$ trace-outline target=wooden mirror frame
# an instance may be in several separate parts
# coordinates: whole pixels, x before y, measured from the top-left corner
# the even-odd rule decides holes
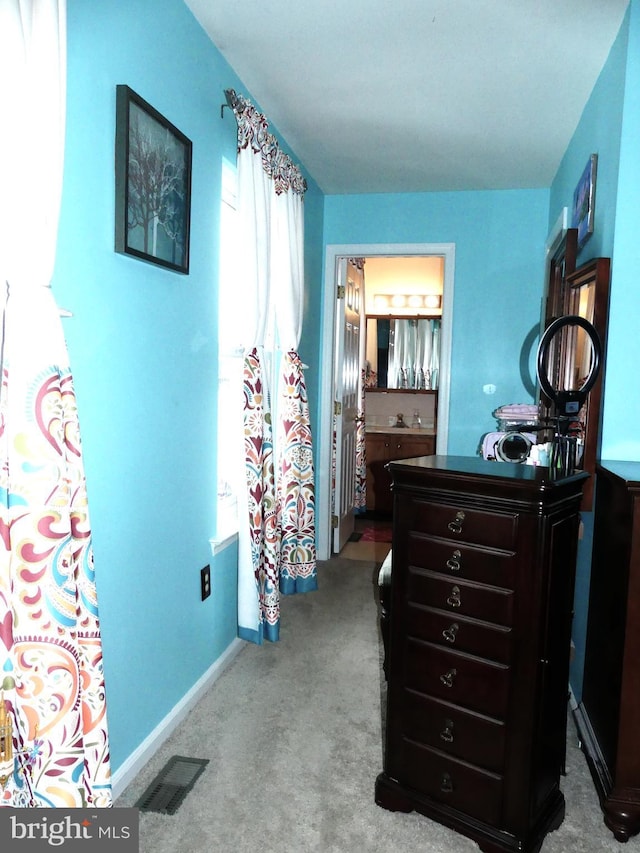
[[[584,446],[582,468],[591,474],[590,479],[585,483],[581,509],[590,512],[593,507],[596,462],[600,452],[602,416],[602,402],[606,355],[606,342],[608,321],[610,273],[610,258],[600,257],[588,262],[566,277],[565,302],[564,314],[579,314],[580,288],[594,286],[593,309],[593,316],[588,318],[597,331],[602,347],[602,364],[600,372],[589,394],[585,404],[584,425]]]
[[[545,329],[552,321],[565,313],[564,300],[566,277],[575,271],[577,258],[578,229],[573,228],[567,230],[561,242],[550,260],[547,284],[547,295],[544,322]]]
[[[581,509],[590,512],[593,506],[594,483],[596,460],[599,455],[602,415],[601,411],[605,369],[610,277],[610,258],[594,258],[577,269],[574,264],[577,252],[577,229],[569,229],[563,242],[550,264],[545,315],[545,327],[560,316],[575,314],[580,315],[579,305],[581,288],[589,286],[594,286],[593,316],[587,318],[594,326],[600,338],[603,356],[602,365],[599,376],[590,392],[584,408],[584,448],[581,468],[592,475],[584,487]],[[555,414],[547,398],[542,394],[542,402],[546,405],[550,418]],[[555,357],[561,360],[562,354],[558,352]],[[556,367],[559,374],[561,367],[559,363]]]

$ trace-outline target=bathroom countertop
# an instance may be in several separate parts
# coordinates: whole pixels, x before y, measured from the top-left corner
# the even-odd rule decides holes
[[[436,435],[437,431],[434,427],[420,428],[410,427],[374,426],[365,425],[365,434],[381,434],[400,435],[407,434],[427,437]]]

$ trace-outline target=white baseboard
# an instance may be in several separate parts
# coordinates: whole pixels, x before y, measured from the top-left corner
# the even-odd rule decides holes
[[[151,758],[217,679],[245,645],[242,640],[236,638],[213,664],[124,762],[112,776],[112,795],[115,802]]]

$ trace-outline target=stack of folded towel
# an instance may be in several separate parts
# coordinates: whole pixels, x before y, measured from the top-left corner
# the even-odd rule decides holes
[[[503,431],[507,430],[520,429],[526,426],[537,425],[539,416],[538,407],[533,404],[509,404],[497,408],[493,413],[497,420],[499,430]]]
[[[525,423],[532,423],[537,422],[539,413],[537,405],[533,404],[509,404],[498,408],[493,413],[496,418],[502,420],[517,421]]]

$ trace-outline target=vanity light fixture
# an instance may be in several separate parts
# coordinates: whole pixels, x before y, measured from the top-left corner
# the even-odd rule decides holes
[[[382,313],[390,312],[393,309],[401,309],[405,310],[410,309],[414,312],[440,310],[442,303],[442,296],[438,294],[398,293],[377,293],[373,298],[373,306],[375,311]]]
[[[376,310],[387,310],[389,307],[389,297],[383,294],[379,294],[374,297],[374,306]]]
[[[416,309],[427,308],[430,310],[442,308],[442,296],[438,293],[376,293],[373,299],[373,306],[376,310],[381,311],[389,310],[389,308],[411,308]]]

